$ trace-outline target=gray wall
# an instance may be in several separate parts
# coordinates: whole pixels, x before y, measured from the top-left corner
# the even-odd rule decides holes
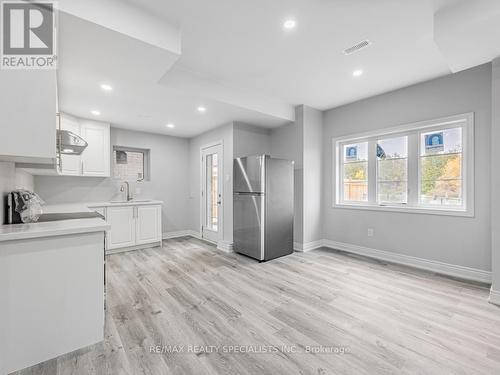
[[[270,130],[243,123],[236,122],[234,123],[233,138],[234,142],[233,153],[234,158],[253,155],[266,154],[271,154],[271,143]]]
[[[303,166],[301,134],[299,134],[298,117],[296,122],[271,130],[271,155],[276,158],[280,158],[294,161],[294,242],[301,245],[303,236],[303,206],[302,202],[303,192]]]
[[[490,63],[462,72],[364,100],[328,111],[324,114],[323,155],[324,170],[323,231],[326,239],[474,268],[487,271],[491,270],[490,209],[490,145],[492,72]],[[333,192],[332,138],[362,132],[381,129],[402,124],[454,115],[467,112],[475,112],[475,185],[476,193],[475,218],[452,217],[446,216],[357,210],[332,208],[333,200]],[[375,237],[367,237],[367,227],[375,228]]]
[[[498,292],[500,291],[500,197],[497,193],[500,183],[500,153],[498,150],[500,143],[500,57],[493,61],[493,76],[492,99],[492,128],[491,143],[492,147],[491,154],[492,161],[491,172],[492,179],[491,184],[492,193],[491,195],[492,199],[491,203],[492,211],[492,224],[491,228],[492,238],[492,260],[493,282],[492,289]]]
[[[163,200],[163,233],[185,230],[189,228],[188,196],[189,188],[189,176],[186,172],[189,167],[189,140],[168,136],[111,128],[111,145],[135,147],[139,148],[150,149],[151,161],[151,180],[136,184],[132,188],[139,187],[141,192],[137,195],[143,198]],[[121,181],[111,178],[55,176],[36,176],[35,181],[35,190],[48,204],[78,202],[92,202],[107,201],[123,196],[119,191]]]
[[[322,145],[323,139],[323,112],[306,106],[302,106],[303,116],[302,130],[303,146],[302,145],[303,154],[303,243],[306,247],[308,243],[323,240],[323,230],[321,221],[322,217],[322,167],[323,149]]]
[[[201,148],[219,141],[223,141],[223,157],[224,161],[223,168],[223,197],[222,195],[224,221],[222,237],[224,242],[228,244],[232,244],[233,238],[233,194],[232,175],[233,153],[233,122],[209,131],[189,140],[189,165],[184,172],[189,176],[190,185],[189,190],[189,229],[200,233],[201,207],[200,201],[201,195],[200,183],[201,173]]]

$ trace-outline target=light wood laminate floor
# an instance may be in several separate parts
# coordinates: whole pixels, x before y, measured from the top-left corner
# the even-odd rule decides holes
[[[18,374],[286,374],[500,374],[500,309],[488,303],[488,290],[486,286],[467,283],[408,268],[383,263],[326,249],[293,255],[261,264],[238,254],[225,254],[192,237],[164,241],[164,247],[111,255],[107,259],[107,301],[105,342],[52,360],[23,371]],[[309,347],[323,352],[308,352]],[[152,346],[161,353],[151,352]]]

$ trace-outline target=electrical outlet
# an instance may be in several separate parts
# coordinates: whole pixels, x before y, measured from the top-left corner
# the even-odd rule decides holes
[[[372,228],[368,228],[368,229],[367,233],[368,237],[373,237],[374,235],[374,229]]]

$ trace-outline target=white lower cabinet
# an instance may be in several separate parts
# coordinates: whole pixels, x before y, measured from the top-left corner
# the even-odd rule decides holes
[[[139,205],[135,206],[127,206],[107,207],[105,216],[107,221],[111,228],[107,233],[106,246],[106,250],[111,250],[136,246],[160,242],[162,241],[161,205]]]
[[[135,207],[131,206],[125,206],[121,207],[107,207],[106,220],[112,228],[107,232],[106,247],[108,250],[127,247],[135,245]]]
[[[161,206],[149,206],[136,206],[136,245],[144,244],[161,241],[162,237],[161,228]]]

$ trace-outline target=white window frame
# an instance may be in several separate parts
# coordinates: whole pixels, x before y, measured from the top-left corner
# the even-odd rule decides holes
[[[468,113],[437,119],[413,123],[364,133],[332,138],[333,162],[334,169],[333,178],[333,207],[338,208],[400,212],[471,217],[475,216],[474,187],[474,113]],[[461,124],[462,130],[462,199],[463,205],[458,207],[447,206],[442,207],[419,205],[420,187],[420,152],[421,142],[419,133],[452,128]],[[384,138],[394,138],[408,135],[408,202],[400,204],[394,203],[387,203],[381,204],[377,203],[377,173],[376,140]],[[344,200],[342,179],[343,173],[343,145],[362,142],[368,142],[368,202],[353,202]]]

